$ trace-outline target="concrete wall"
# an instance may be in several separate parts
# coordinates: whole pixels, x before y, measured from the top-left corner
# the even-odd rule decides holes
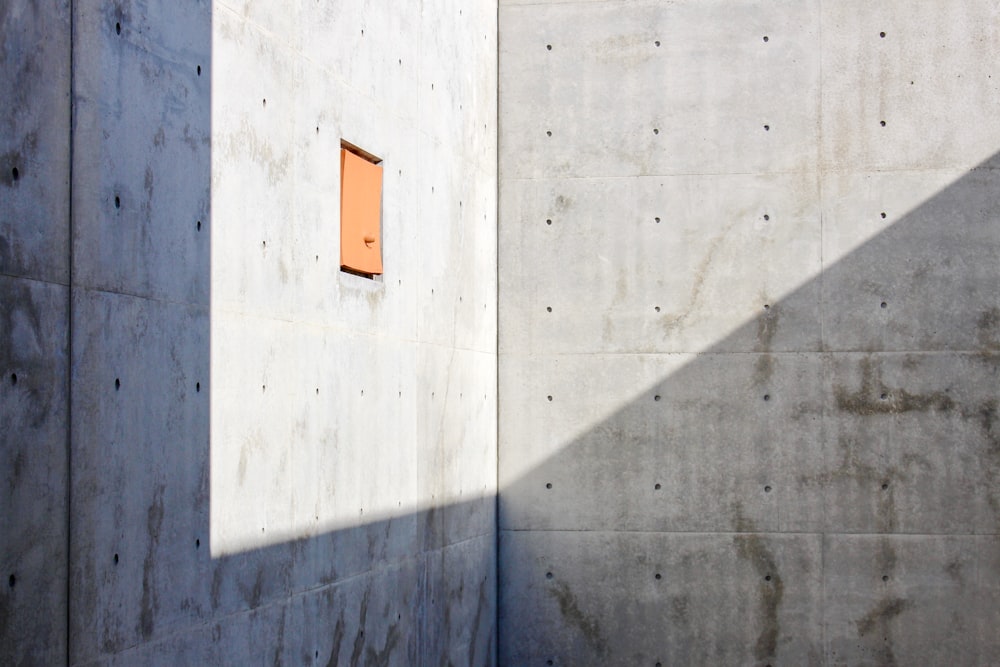
[[[80,0],[48,10],[33,2],[6,3],[0,13],[3,29],[4,98],[2,234],[3,340],[3,564],[11,582],[0,600],[0,662],[19,664],[493,664],[495,649],[496,312],[496,6],[489,3],[184,2]],[[383,232],[385,275],[375,282],[339,271],[339,149],[342,138],[384,159]]]
[[[500,662],[504,664],[991,664],[1000,660],[1000,425],[996,419],[1000,398],[1000,211],[997,169],[1000,35],[994,3],[645,1],[509,2],[500,9]]]
[[[58,664],[66,652],[67,534],[69,264],[70,10],[67,2],[41,3],[13,0],[0,3],[0,202],[0,569],[0,662],[7,664]]]

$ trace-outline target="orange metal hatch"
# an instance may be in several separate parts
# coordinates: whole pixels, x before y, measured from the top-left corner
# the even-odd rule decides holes
[[[355,272],[372,275],[383,274],[381,247],[380,212],[382,180],[382,167],[342,147],[341,155],[341,268]]]

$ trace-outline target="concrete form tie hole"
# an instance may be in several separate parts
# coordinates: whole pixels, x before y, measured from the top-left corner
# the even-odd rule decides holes
[[[770,493],[772,491],[772,487],[770,485],[766,485],[764,488],[764,492],[766,493]]]
[[[883,482],[881,486],[882,490],[888,490],[889,486],[890,485],[886,482]]]
[[[763,397],[764,402],[765,401],[769,401],[771,397],[770,396],[769,394],[765,394]]]
[[[886,121],[882,120],[880,120],[880,125],[881,127],[885,127],[886,125]]]
[[[763,218],[765,222],[770,220],[770,218],[769,214],[764,214]]]
[[[196,382],[196,392],[200,392],[200,382]]]
[[[654,220],[656,224],[659,224],[661,222],[661,218],[659,217],[655,217]]]
[[[116,22],[115,27],[116,34],[120,35],[121,33],[121,26],[120,22]]]
[[[15,574],[10,574],[9,576],[8,583],[10,588],[14,588],[16,585],[16,578]]]
[[[549,131],[546,131],[546,135],[549,137],[553,136],[552,135],[552,133],[549,129]]]
[[[887,302],[884,301],[880,303],[880,308],[885,309],[887,308]]]
[[[661,42],[658,40],[657,39],[654,43],[654,44],[656,47],[660,47],[661,46]]]
[[[659,490],[662,488],[660,483],[656,483],[654,486],[654,490]]]
[[[882,219],[886,219],[887,215],[886,212],[882,212],[881,211],[880,216]]]
[[[769,124],[765,124],[763,127],[763,128],[765,131],[769,131],[770,130],[770,126]]]
[[[658,128],[654,128],[653,131],[654,134],[657,135],[659,134],[659,130]]]
[[[654,401],[658,402],[661,400],[661,396],[657,394],[653,396]]]
[[[553,307],[549,306],[547,308],[546,306],[546,311],[550,313],[552,312],[552,308]]]
[[[879,33],[880,38],[884,38],[886,37],[886,33],[883,31]]]
[[[196,223],[196,230],[200,232],[202,228],[202,223],[199,219]]]
[[[552,483],[548,482],[550,483],[546,483],[546,489],[551,490],[553,486]]]
[[[113,556],[113,561],[116,566],[119,562],[119,554],[117,553],[116,552]]]
[[[769,42],[769,37],[766,35],[762,38],[765,43]]]
[[[547,399],[550,403],[553,400],[553,396],[551,395],[547,395]]]
[[[550,572],[546,572],[545,577],[546,575],[546,579],[552,579],[554,575],[553,574],[551,571]]]
[[[114,205],[116,209],[120,209],[121,205],[121,201],[119,196],[115,196],[114,201]]]
[[[115,380],[115,389],[116,391],[120,390],[121,384],[120,380],[121,379],[117,378]]]
[[[552,46],[551,44],[547,44],[546,47],[547,50],[550,51],[552,50]]]
[[[768,304],[764,304],[764,310],[766,311],[770,309],[770,305]]]
[[[19,178],[19,171],[17,167],[13,167],[11,172],[12,176],[12,180],[17,181]]]
[[[888,399],[888,395],[887,393],[884,393],[880,394],[880,399],[883,400],[883,401]]]
[[[199,64],[197,67],[197,75],[200,76],[201,76],[202,70],[201,66]]]
[[[882,577],[882,581],[884,582],[888,582],[889,578],[888,575],[883,575]]]
[[[546,665],[549,666],[550,666],[554,665],[554,661],[551,659],[550,659],[546,661]]]
[[[772,578],[770,574],[768,574],[764,577],[765,581],[771,582]]]
[[[654,308],[655,312],[660,312],[661,310],[662,309],[658,306],[655,306]]]
[[[195,545],[197,550],[198,549],[200,548],[200,538],[196,538]]]
[[[12,373],[10,377],[10,381],[11,385],[16,385],[18,380],[17,375],[16,373]]]
[[[655,575],[654,576],[656,580],[660,580],[662,579],[662,575],[659,573],[655,573]]]
[[[550,219],[546,219],[546,225],[552,225],[552,220]]]

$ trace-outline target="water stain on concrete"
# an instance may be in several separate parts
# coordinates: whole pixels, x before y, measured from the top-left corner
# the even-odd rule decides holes
[[[723,230],[710,244],[696,271],[693,285],[687,301],[679,313],[667,313],[662,318],[663,331],[668,335],[675,333],[691,318],[700,302],[706,279],[713,262],[735,223],[732,223]]]
[[[904,598],[893,597],[880,600],[867,614],[855,622],[859,636],[864,637],[870,634],[877,628],[884,628],[886,624],[912,606],[912,602]]]
[[[754,646],[754,656],[758,661],[776,657],[780,628],[778,613],[784,594],[784,585],[775,557],[760,534],[756,534],[756,525],[743,514],[742,506],[738,503],[733,506],[734,515],[733,528],[738,534],[733,537],[733,543],[740,558],[750,563],[759,579],[757,590],[757,606],[761,624],[761,628]]]
[[[365,628],[371,593],[370,587],[365,591],[361,601],[358,624],[358,629],[355,635],[350,662],[349,664],[353,667],[358,665],[362,656],[365,643]]]
[[[774,338],[778,331],[781,308],[778,304],[771,305],[769,304],[763,312],[759,314],[756,320],[756,342],[755,347],[757,352],[768,352],[772,351]]]
[[[558,582],[547,588],[547,592],[556,599],[563,619],[580,631],[585,639],[591,646],[600,658],[607,654],[607,643],[596,618],[583,612],[575,595],[565,582]]]
[[[1000,307],[994,307],[981,313],[977,323],[977,336],[979,345],[986,351],[996,352],[1000,351]]]
[[[877,363],[868,357],[859,362],[862,378],[860,390],[852,391],[841,385],[835,386],[834,390],[837,408],[842,412],[862,416],[868,416],[882,414],[898,414],[912,412],[947,411],[956,408],[955,400],[945,391],[939,391],[924,393],[912,393],[902,388],[888,388],[880,381]]]
[[[165,486],[161,484],[155,488],[153,501],[147,511],[147,548],[143,566],[143,582],[139,629],[143,638],[147,640],[153,635],[155,616],[159,609],[159,605],[155,579],[157,550],[164,514],[164,502],[163,498]]]
[[[341,607],[341,612],[335,625],[332,643],[332,647],[328,662],[326,667],[337,667],[345,633],[345,622],[343,614],[343,610]]]

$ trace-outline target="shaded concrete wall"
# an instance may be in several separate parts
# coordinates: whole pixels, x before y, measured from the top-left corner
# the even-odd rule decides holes
[[[996,153],[1000,147],[997,15],[993,2],[727,2],[510,2],[500,9],[500,661],[504,664],[988,664],[1000,660],[1000,503],[997,407],[1000,400],[1000,215]]]
[[[449,2],[390,3],[80,1],[46,10],[28,1],[3,5],[3,82],[17,97],[4,97],[2,234],[3,327],[3,565],[11,580],[0,603],[2,661],[6,664],[492,664],[495,650],[496,304],[496,5]],[[384,159],[383,232],[385,275],[377,283],[339,272],[339,150],[343,138]]]
[[[66,652],[68,347],[69,313],[70,10],[67,2],[40,3],[14,0],[0,4],[0,181],[0,395],[0,565],[3,585],[0,594],[0,662],[7,664],[59,664]]]

